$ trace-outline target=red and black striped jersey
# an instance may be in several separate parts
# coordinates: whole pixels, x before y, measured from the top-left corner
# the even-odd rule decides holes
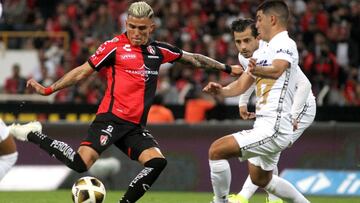
[[[103,98],[98,109],[97,114],[106,113],[111,113],[124,120],[145,126],[149,109],[152,103],[156,91],[159,69],[161,64],[174,61],[178,59],[182,56],[182,50],[173,46],[162,42],[152,41],[147,45],[133,46],[127,38],[126,32],[108,41],[104,42],[88,60],[89,64],[97,71],[105,71],[107,82],[107,88]]]

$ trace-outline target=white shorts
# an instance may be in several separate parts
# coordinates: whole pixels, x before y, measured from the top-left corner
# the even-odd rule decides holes
[[[1,142],[6,139],[9,135],[9,130],[5,123],[0,119],[0,142]]]
[[[291,146],[311,124],[315,117],[316,111],[316,107],[315,102],[314,104],[305,106],[304,109],[300,115],[300,121],[298,124],[298,129],[292,134],[276,133],[268,127],[257,127],[250,130],[244,130],[233,134],[234,137],[239,145],[241,149],[242,156],[240,157],[240,161],[248,160],[252,164],[260,167],[264,170],[269,171],[273,170],[276,167],[280,157],[281,151]],[[261,119],[267,119],[265,118],[258,118]]]

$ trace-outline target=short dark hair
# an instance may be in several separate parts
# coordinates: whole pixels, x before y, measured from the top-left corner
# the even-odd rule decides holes
[[[284,25],[286,25],[288,21],[289,15],[289,9],[287,5],[284,1],[280,0],[269,0],[265,1],[261,4],[258,7],[256,11],[256,12],[261,11],[265,14],[267,14],[270,12],[274,12],[280,19]]]
[[[239,18],[241,19],[234,20],[231,25],[231,30],[233,33],[236,32],[244,32],[248,27],[249,29],[250,27],[252,36],[256,38],[258,35],[258,33],[255,24],[254,20],[253,20],[249,18],[245,18],[247,19]]]

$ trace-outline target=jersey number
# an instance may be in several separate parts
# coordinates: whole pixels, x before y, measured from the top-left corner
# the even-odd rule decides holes
[[[267,98],[268,100],[269,93],[271,89],[275,83],[276,80],[272,79],[257,78],[256,81],[256,96],[260,99],[258,104],[263,105],[265,105],[267,102]]]

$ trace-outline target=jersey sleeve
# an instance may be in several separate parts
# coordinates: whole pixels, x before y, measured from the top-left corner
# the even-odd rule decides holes
[[[115,64],[115,60],[116,48],[117,48],[116,43],[118,41],[117,38],[114,38],[114,39],[107,41],[100,45],[94,54],[89,57],[88,61],[92,68],[96,70],[96,71],[100,71],[102,69],[101,68],[113,65]]]
[[[163,56],[162,64],[163,63],[171,62],[169,63],[171,63],[181,58],[183,53],[182,50],[177,47],[171,45],[163,42],[157,42],[157,45],[161,52]]]
[[[274,43],[273,47],[275,50],[274,60],[278,59],[287,61],[291,64],[298,58],[298,54],[296,45],[289,41],[290,42]]]
[[[247,105],[250,98],[252,94],[255,89],[255,84],[252,84],[244,93],[240,95],[239,100],[239,107],[244,106],[246,106]]]
[[[297,88],[295,92],[294,99],[291,109],[291,114],[292,118],[297,119],[305,104],[309,95],[310,93],[311,95],[311,84],[307,77],[305,75],[301,70],[300,68],[297,68],[296,83]]]
[[[240,64],[242,67],[244,71],[246,71],[249,61],[249,59],[247,59],[239,53],[238,55],[238,59]]]

